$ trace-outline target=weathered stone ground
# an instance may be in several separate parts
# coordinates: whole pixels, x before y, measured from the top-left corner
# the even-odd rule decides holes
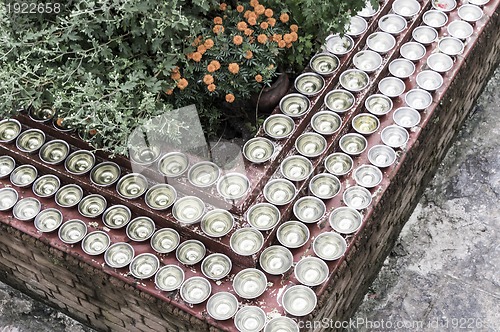
[[[437,173],[401,234],[397,244],[388,258],[360,308],[352,319],[350,331],[500,331],[500,223],[500,85],[500,69],[497,69],[477,103],[476,107],[463,127]],[[93,331],[57,311],[29,298],[8,286],[0,282],[0,332],[58,332],[63,331],[88,332]]]

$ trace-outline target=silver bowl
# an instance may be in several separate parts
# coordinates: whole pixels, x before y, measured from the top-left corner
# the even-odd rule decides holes
[[[317,73],[324,76],[328,76],[333,74],[338,68],[340,63],[338,57],[333,54],[329,53],[318,53],[312,57],[309,64],[312,70]]]
[[[310,72],[305,73],[301,74],[295,79],[294,86],[297,91],[302,94],[309,97],[313,96],[317,94],[322,91],[325,86],[325,82],[324,78],[320,75],[316,73]]]
[[[54,165],[62,163],[68,155],[70,150],[68,143],[62,140],[56,139],[58,140],[52,140],[47,142],[40,148],[39,152],[39,156],[42,161],[50,165]]]
[[[267,273],[273,275],[279,275],[283,274],[289,270],[292,266],[293,262],[293,256],[291,252],[288,248],[278,245],[274,245],[265,249],[261,254],[259,258],[259,263],[262,269]]]
[[[316,257],[310,256],[301,258],[297,263],[294,270],[294,274],[296,278],[301,284],[312,287],[317,286],[321,284],[326,281],[329,275],[329,269],[327,264],[322,260]]]
[[[183,242],[177,247],[176,252],[176,259],[181,263],[187,265],[193,265],[203,260],[204,256],[205,258],[206,250],[205,245],[201,242],[197,240],[190,239]]]
[[[61,132],[71,132],[75,131],[75,129],[67,120],[66,122],[64,118],[57,117],[55,115],[52,119],[52,126],[57,130]]]
[[[427,59],[427,65],[430,69],[443,74],[447,72],[452,68],[454,63],[452,58],[450,56],[443,53],[435,53],[430,55]]]
[[[282,114],[275,114],[270,116],[264,121],[263,128],[266,134],[270,137],[274,139],[282,139],[287,137],[291,135],[295,129],[295,124],[292,118],[286,115]]]
[[[112,268],[122,268],[128,265],[133,259],[135,255],[135,251],[133,247],[129,244],[124,242],[119,242],[113,244],[105,251],[104,256],[105,263]]]
[[[433,99],[431,94],[427,91],[420,89],[412,89],[407,92],[405,96],[405,101],[406,105],[419,111],[423,110],[430,106],[432,103]]]
[[[354,45],[354,40],[348,35],[341,36],[340,34],[334,34],[327,37],[325,41],[325,46],[327,51],[337,56],[342,56],[348,53],[353,49]]]
[[[59,227],[58,236],[61,241],[67,244],[73,244],[77,243],[83,239],[87,233],[87,228],[86,224],[82,221],[78,219],[72,219],[65,222]]]
[[[134,257],[130,263],[129,267],[129,271],[132,276],[138,279],[147,279],[155,275],[159,268],[160,264],[158,257],[152,254],[148,253],[144,253],[138,255]]]
[[[315,292],[311,288],[301,285],[294,285],[285,290],[282,297],[282,302],[284,310],[288,313],[294,316],[305,316],[311,313],[315,309],[317,302],[317,298]]]
[[[161,228],[155,232],[151,238],[150,243],[151,247],[157,252],[161,254],[165,254],[171,252],[177,248],[180,242],[180,237],[179,233],[175,230],[171,228]]]
[[[152,209],[157,210],[163,210],[167,209],[172,206],[177,198],[177,193],[174,187],[170,185],[166,184],[160,184],[155,185],[148,189],[145,195],[145,201],[148,206]]]
[[[208,187],[216,183],[220,176],[221,172],[220,168],[215,163],[207,161],[201,161],[191,166],[188,172],[188,181],[193,185],[200,188]]]
[[[187,170],[189,166],[189,162],[188,158],[184,153],[178,152],[171,152],[162,156],[158,162],[158,171],[163,175],[167,177],[172,177],[172,178],[180,176]]]
[[[186,196],[179,199],[173,204],[172,213],[175,219],[179,222],[185,224],[193,224],[199,221],[202,217],[205,212],[206,208],[204,202],[200,198],[193,196]]]
[[[288,248],[298,248],[302,246],[309,240],[310,234],[309,228],[305,224],[298,221],[288,221],[279,226],[276,234],[278,241],[284,246]]]
[[[331,261],[336,260],[343,256],[347,248],[347,244],[344,238],[340,235],[334,232],[323,232],[314,239],[313,244],[313,250],[316,255],[320,258],[326,261]]]
[[[397,35],[401,33],[407,27],[407,23],[406,19],[402,16],[397,14],[389,14],[382,16],[378,21],[378,28],[384,32],[389,33],[393,35]]]
[[[127,225],[126,230],[126,234],[129,239],[138,242],[144,241],[148,239],[152,236],[155,231],[156,227],[155,222],[151,218],[143,216],[139,216],[130,221]]]
[[[392,6],[392,10],[397,14],[407,19],[410,19],[414,17],[420,11],[421,7],[421,5],[415,0],[397,0],[393,2]]]
[[[351,186],[344,191],[343,196],[343,200],[345,204],[349,207],[359,210],[366,208],[371,204],[372,200],[371,194],[368,189],[360,186]]]
[[[218,320],[227,320],[231,318],[235,315],[238,310],[238,306],[239,306],[237,298],[232,294],[228,292],[218,292],[209,298],[206,306],[207,312],[213,319]]]
[[[329,217],[329,222],[333,230],[339,233],[344,234],[350,234],[354,233],[359,230],[362,224],[362,215],[355,209],[348,207],[338,207],[332,211]]]
[[[76,175],[81,175],[85,174],[90,171],[93,167],[95,163],[95,157],[93,153],[89,151],[83,150],[75,151],[68,156],[65,161],[65,169],[70,173]]]
[[[15,186],[22,188],[30,186],[34,182],[37,177],[38,173],[37,169],[33,165],[21,165],[15,168],[10,174],[10,182]]]
[[[225,210],[221,209],[215,209],[206,213],[203,217],[200,223],[200,227],[205,234],[211,237],[221,237],[229,233],[229,232],[234,226],[234,218],[232,214]]]
[[[432,7],[436,10],[444,12],[449,12],[455,9],[457,4],[456,1],[457,0],[433,0],[432,2],[431,0]]]
[[[45,142],[46,136],[44,132],[38,129],[28,129],[17,136],[16,142],[16,146],[19,151],[26,153],[34,153],[38,151]]]
[[[440,28],[444,26],[448,21],[448,17],[446,14],[439,10],[427,10],[423,15],[423,22],[427,25],[434,28]]]
[[[471,4],[463,4],[465,5],[461,5],[458,9],[458,16],[463,20],[470,23],[474,23],[481,19],[483,17],[483,13],[482,9],[478,6]]]
[[[29,116],[31,120],[42,123],[47,122],[52,119],[53,119],[56,113],[56,112],[55,108],[46,105],[42,105],[41,107],[36,109],[32,107],[29,108],[28,112],[28,116]]]
[[[173,291],[180,288],[184,281],[185,275],[183,269],[176,265],[166,265],[161,267],[157,272],[155,276],[155,283],[156,287],[163,291]]]
[[[377,7],[373,7],[373,3],[369,0],[366,0],[365,2],[365,6],[359,11],[356,14],[364,18],[370,18],[376,15],[379,11],[381,7],[377,2]]]
[[[239,332],[258,332],[262,330],[266,322],[266,315],[264,311],[260,307],[256,306],[245,306],[240,308],[234,317],[234,324],[236,328]]]
[[[355,116],[352,121],[352,126],[355,131],[360,134],[364,135],[368,135],[372,134],[378,130],[380,126],[380,122],[376,116],[369,113],[360,113]]]
[[[38,178],[34,181],[32,186],[32,190],[35,195],[39,197],[52,197],[57,191],[60,187],[60,181],[58,177],[52,174],[47,174]]]
[[[379,168],[371,165],[362,165],[354,170],[353,175],[354,179],[358,185],[367,188],[372,188],[380,184],[383,178],[383,175]]]
[[[400,47],[400,53],[402,57],[411,61],[416,62],[423,58],[426,54],[426,50],[425,46],[420,43],[416,42],[407,42]]]
[[[395,162],[396,158],[396,154],[394,150],[390,147],[386,145],[374,145],[368,152],[368,158],[371,163],[379,168],[383,168],[391,166]]]
[[[283,160],[280,165],[280,170],[282,175],[287,179],[291,181],[302,181],[306,179],[310,176],[313,171],[313,167],[312,162],[308,159],[302,156],[298,155],[290,155]]]
[[[340,138],[339,145],[341,150],[345,153],[352,156],[356,156],[362,153],[366,148],[368,144],[366,138],[359,134],[355,133],[348,133]]]
[[[231,235],[230,242],[230,246],[233,251],[237,254],[241,256],[250,256],[257,253],[262,247],[264,242],[264,237],[260,231],[252,227],[245,228],[241,228],[237,230]]]
[[[395,47],[396,43],[395,37],[388,33],[384,32],[374,32],[367,37],[366,43],[369,49],[374,51],[380,54],[385,54]]]
[[[326,139],[322,136],[316,133],[312,132],[305,132],[298,137],[295,142],[295,147],[298,152],[302,155],[306,157],[312,158],[316,157],[320,155],[326,151],[327,145]]]
[[[392,100],[388,97],[384,95],[380,94],[371,94],[365,101],[365,108],[372,114],[379,116],[385,115],[392,110],[393,104]]]
[[[317,197],[321,199],[330,199],[334,197],[339,193],[341,186],[339,179],[334,175],[327,173],[321,173],[314,176],[311,180],[309,184],[309,189],[312,194]]]
[[[399,58],[390,62],[389,66],[389,70],[390,74],[398,78],[403,79],[410,77],[415,71],[415,64],[411,61],[403,58]]]
[[[420,72],[419,72],[416,77],[416,82],[418,86],[422,89],[432,92],[438,89],[442,86],[443,82],[443,77],[438,73],[434,71],[430,70],[424,70]]]
[[[110,244],[110,239],[109,235],[105,232],[101,231],[95,231],[87,234],[83,239],[81,245],[82,249],[86,254],[94,256],[99,255],[105,252],[108,248]]]
[[[16,165],[15,161],[12,157],[5,155],[1,156],[0,157],[0,179],[3,178],[10,176]]]
[[[7,187],[5,187],[0,189],[0,211],[5,211],[9,210],[14,207],[18,200],[18,195],[17,191],[13,188]]]
[[[406,87],[405,83],[399,78],[395,77],[384,77],[378,84],[378,88],[381,93],[386,96],[391,98],[395,98],[403,94]]]
[[[375,71],[381,67],[383,61],[381,55],[373,51],[369,50],[364,50],[355,54],[353,58],[353,63],[356,68],[363,71],[367,73],[371,73]]]
[[[267,287],[267,279],[265,274],[261,271],[257,269],[253,268],[246,268],[237,273],[233,279],[232,285],[234,290],[239,297],[246,299],[253,299],[258,297],[263,294]]]
[[[450,56],[454,56],[458,55],[462,53],[465,47],[464,43],[459,39],[452,37],[443,37],[438,43],[438,47],[439,51]]]
[[[111,229],[117,229],[121,228],[125,226],[130,222],[131,218],[131,211],[127,206],[123,205],[113,205],[106,209],[103,214],[102,219],[104,225]]]
[[[278,206],[285,205],[292,201],[295,197],[297,193],[297,190],[295,186],[291,181],[284,179],[275,179],[266,183],[263,190],[263,193],[266,200],[271,203]]]
[[[227,256],[223,254],[217,253],[213,253],[204,258],[201,264],[201,270],[204,276],[210,279],[215,280],[219,280],[225,278],[230,272],[232,268],[232,263],[231,259]]]
[[[474,5],[478,6],[482,6],[486,5],[489,1],[490,0],[468,0],[468,3]]]
[[[309,111],[311,106],[308,98],[301,94],[297,93],[292,93],[284,96],[280,101],[279,105],[281,112],[293,118],[301,117]]]
[[[196,276],[188,279],[183,282],[180,288],[180,295],[182,299],[186,302],[190,304],[199,304],[203,302],[208,299],[211,293],[212,289],[210,282],[206,279],[202,277],[196,277]]]
[[[438,32],[434,28],[427,26],[423,25],[425,26],[420,26],[414,29],[412,33],[412,36],[415,41],[423,45],[427,46],[431,44],[436,40],[438,36]]]
[[[349,69],[342,72],[339,79],[341,86],[345,89],[352,92],[358,92],[366,88],[370,83],[368,74],[364,71],[357,69]]]
[[[342,123],[342,120],[339,115],[330,111],[322,111],[315,113],[311,119],[311,125],[314,131],[322,135],[331,135],[338,131]]]
[[[339,152],[329,154],[324,161],[325,169],[330,173],[337,176],[341,176],[346,174],[352,169],[353,165],[353,161],[351,157],[347,154]]]
[[[349,26],[346,32],[345,33],[350,36],[353,37],[357,37],[364,33],[367,30],[368,26],[367,20],[358,15],[355,15],[350,18]]]
[[[325,203],[320,199],[316,197],[312,196],[304,196],[296,201],[293,207],[293,212],[297,219],[305,223],[316,223],[325,215],[326,209]]]
[[[271,159],[273,155],[275,150],[275,146],[269,139],[262,137],[256,137],[249,140],[244,144],[243,149],[243,154],[245,158],[249,161],[253,163],[263,163]]]
[[[78,205],[78,212],[83,216],[89,218],[95,218],[102,214],[106,209],[107,205],[107,201],[102,195],[96,194],[91,194],[82,198]]]
[[[0,121],[0,142],[3,143],[8,143],[14,141],[18,137],[21,132],[21,126],[20,122],[14,119],[4,119]]]
[[[408,131],[404,128],[397,125],[391,125],[384,128],[381,133],[381,138],[383,143],[393,148],[397,148],[401,147],[406,144],[409,138]]]
[[[73,184],[68,184],[58,189],[55,195],[55,200],[56,204],[62,207],[66,207],[67,208],[75,206],[82,200],[83,196],[83,189],[79,185]]]
[[[148,146],[142,146],[134,147],[129,149],[130,160],[136,165],[147,166],[151,165],[157,161],[160,158],[161,148],[159,144],[155,144]]]
[[[31,197],[26,197],[17,201],[13,208],[13,217],[21,221],[30,221],[34,219],[38,215],[41,210],[41,204],[39,200],[35,198]]]
[[[332,90],[327,93],[324,98],[325,104],[329,110],[338,113],[344,113],[352,108],[356,100],[354,96],[351,92],[340,89]]]
[[[418,125],[420,123],[421,117],[419,112],[412,108],[406,107],[401,107],[397,109],[396,109],[393,114],[393,119],[396,124],[404,128],[411,128]]]
[[[141,196],[146,192],[148,188],[148,184],[147,180],[145,176],[139,173],[130,173],[121,177],[117,183],[116,190],[121,197],[127,199],[135,199]]]
[[[271,204],[267,203],[258,203],[253,205],[247,210],[246,215],[246,219],[251,226],[259,230],[264,231],[272,229],[277,225],[280,220],[281,216],[279,209],[275,206]]]
[[[121,170],[118,164],[111,162],[103,162],[96,165],[91,171],[90,175],[90,179],[92,183],[98,186],[104,187],[109,186],[115,183],[119,178],[121,174]]]
[[[465,21],[460,20],[456,20],[456,21],[451,22],[447,27],[448,34],[452,37],[459,39],[464,40],[471,36],[472,35],[474,31],[472,25]]]
[[[51,232],[59,228],[62,223],[63,219],[63,214],[57,209],[53,208],[49,208],[43,210],[36,216],[34,221],[34,225],[37,230],[41,232]]]
[[[250,180],[244,175],[236,172],[226,174],[220,178],[217,184],[217,192],[225,199],[230,201],[233,200],[237,200],[243,198],[248,192],[250,188]]]

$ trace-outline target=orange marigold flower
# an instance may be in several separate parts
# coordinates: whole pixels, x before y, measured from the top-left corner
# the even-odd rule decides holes
[[[292,37],[292,42],[294,42],[298,40],[298,36],[297,32],[292,31],[290,34]]]
[[[278,47],[283,48],[285,48],[286,44],[287,43],[283,40],[279,40],[281,41],[278,41]]]
[[[97,134],[97,130],[95,129],[90,129],[88,133],[92,136],[96,135]]]
[[[244,11],[244,7],[242,5],[238,5],[236,8],[236,10],[240,13]]]
[[[181,74],[177,71],[175,72],[171,72],[171,76],[170,74],[171,79],[175,80],[176,81],[180,79],[181,78]]]
[[[213,20],[214,23],[218,25],[221,25],[223,21],[221,17],[215,17]]]
[[[274,14],[272,9],[268,8],[267,8],[264,13],[265,16],[269,18],[273,16],[273,14]]]
[[[197,48],[197,52],[201,53],[203,55],[206,51],[207,50],[205,46],[203,45],[199,45]]]
[[[236,45],[241,45],[243,42],[243,37],[239,35],[235,35],[233,38],[233,43]]]
[[[287,43],[291,43],[293,40],[293,38],[291,34],[286,34],[283,36],[283,40]]]
[[[268,18],[267,20],[268,24],[272,27],[274,27],[276,23],[276,19],[274,18]]]
[[[177,84],[177,87],[182,90],[186,88],[188,85],[188,81],[184,78],[183,78],[179,80]]]
[[[264,34],[260,34],[257,39],[259,43],[264,44],[268,41],[268,37]]]
[[[209,64],[207,67],[207,71],[211,73],[216,71],[216,68],[213,64]]]
[[[225,3],[221,3],[219,7],[221,9],[219,10],[225,11],[227,8],[227,4]]]
[[[236,63],[230,63],[228,66],[229,71],[233,74],[237,74],[239,71],[239,65]]]
[[[215,70],[216,70],[220,69],[221,65],[220,65],[219,61],[215,60],[212,60],[210,63],[211,66],[212,64],[215,68]]]
[[[261,81],[262,83],[263,77],[259,74],[255,76],[255,80],[260,83]]]
[[[188,53],[187,55],[186,53],[186,57],[188,60],[192,60],[193,58],[193,53]]]
[[[252,34],[254,31],[251,29],[247,28],[246,30],[245,28],[244,34],[247,36],[253,35]]]
[[[298,25],[294,24],[293,23],[290,27],[290,30],[294,32],[297,32],[298,30]]]
[[[288,43],[287,45],[286,43],[286,48],[290,48],[294,45],[292,43]]]
[[[204,45],[207,50],[212,48],[214,45],[214,43],[212,39],[207,39],[206,41],[205,39]]]
[[[255,6],[254,10],[257,15],[261,15],[265,13],[265,8],[262,4],[258,4],[260,5]]]
[[[199,36],[192,42],[192,46],[198,46],[201,41],[202,38],[203,37]]]
[[[239,22],[237,24],[237,29],[240,31],[245,31],[243,30],[247,29],[247,23],[243,21]]]
[[[213,32],[217,34],[224,32],[224,27],[221,25],[215,25],[213,29]]]
[[[278,41],[282,40],[282,35],[280,34],[274,34],[273,36],[273,40],[277,42],[280,42]]]
[[[209,84],[207,87],[208,91],[212,92],[215,91],[216,87],[215,84]]]
[[[168,89],[168,91],[167,89],[165,93],[168,95],[172,95],[173,93],[173,89]]]
[[[255,17],[249,17],[248,19],[248,23],[253,26],[257,24],[257,21]]]
[[[214,81],[214,79],[212,75],[209,74],[205,74],[203,78],[203,82],[207,85],[209,85],[213,83]]]
[[[196,62],[200,62],[202,57],[202,54],[198,52],[194,52],[192,56],[192,59]]]
[[[270,26],[269,25],[267,22],[261,22],[260,27],[265,30],[266,29]]]
[[[250,0],[250,5],[253,7],[257,7],[255,6],[259,5],[259,1],[257,0]]]
[[[289,15],[286,13],[282,13],[280,16],[280,18],[281,22],[285,23],[289,21]]]
[[[247,59],[251,59],[253,56],[253,52],[251,50],[247,50],[244,57]]]
[[[234,102],[235,98],[235,96],[233,94],[229,93],[230,94],[226,94],[225,98],[226,102],[230,103]]]
[[[253,12],[249,10],[245,11],[245,12],[243,16],[245,19],[249,19],[247,18],[251,15],[249,14]]]

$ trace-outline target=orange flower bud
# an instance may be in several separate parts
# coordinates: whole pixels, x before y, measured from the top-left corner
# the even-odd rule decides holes
[[[215,60],[212,60],[210,63],[211,66],[212,64],[215,68],[215,70],[216,70],[220,69],[221,65],[220,65],[219,61]]]
[[[224,32],[224,27],[221,25],[215,25],[213,29],[213,31],[216,35],[217,34]]]
[[[216,68],[213,64],[209,64],[207,67],[207,71],[211,73],[216,71]]]
[[[264,44],[267,42],[268,38],[265,34],[260,34],[257,39],[259,43]]]
[[[294,24],[293,23],[290,27],[290,30],[294,32],[297,32],[298,30],[298,25]]]
[[[177,86],[179,89],[184,90],[188,85],[188,81],[184,78],[183,78],[178,81]]]
[[[278,41],[278,47],[281,48],[285,48],[286,44],[287,43],[283,40],[279,40],[281,41]]]
[[[198,52],[194,52],[192,55],[192,59],[197,62],[200,62],[202,57],[202,54]]]
[[[257,24],[257,21],[255,17],[249,17],[248,19],[248,23],[253,26]]]
[[[253,56],[253,52],[251,50],[247,50],[244,57],[247,59],[251,59]]]
[[[252,29],[245,29],[244,33],[247,37],[248,36],[252,35],[253,31]]]
[[[221,9],[219,10],[225,11],[227,8],[227,4],[225,3],[221,3],[219,7]]]
[[[207,39],[206,41],[205,39],[204,45],[207,50],[211,49],[214,45],[214,43],[212,39]]]
[[[286,13],[282,13],[280,16],[280,18],[281,22],[285,23],[289,21],[289,15]]]
[[[197,48],[197,52],[198,52],[203,55],[206,51],[206,47],[203,45],[199,45]]]
[[[212,75],[208,74],[206,74],[203,79],[203,82],[207,85],[209,85],[213,83],[214,81],[214,79]]]
[[[262,22],[261,21],[260,28],[265,30],[266,29],[270,26],[269,25],[267,22]]]
[[[208,91],[212,92],[215,91],[216,87],[214,84],[209,84],[207,87]]]
[[[233,43],[236,45],[241,45],[243,42],[243,37],[239,35],[235,35],[233,38]]]
[[[244,7],[242,5],[238,5],[236,8],[236,10],[240,13],[244,11]]]
[[[221,25],[223,21],[221,17],[215,17],[213,20],[213,22],[217,25]]]
[[[273,16],[273,14],[274,14],[272,9],[269,8],[265,10],[264,15],[269,18]]]
[[[226,94],[225,98],[226,102],[230,103],[234,102],[235,98],[234,95],[229,93],[230,94]]]
[[[263,78],[260,74],[259,74],[255,76],[255,80],[259,83],[262,82]]]
[[[276,19],[271,17],[272,18],[268,18],[267,20],[268,24],[272,27],[274,27],[276,23]]]
[[[245,31],[243,30],[247,29],[247,23],[243,21],[239,22],[238,21],[237,28],[240,31]]]
[[[233,74],[237,74],[239,71],[239,65],[236,63],[230,63],[228,66],[229,71]]]

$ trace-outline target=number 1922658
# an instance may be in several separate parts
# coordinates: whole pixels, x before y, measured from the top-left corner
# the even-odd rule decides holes
[[[60,3],[54,3],[46,2],[48,3],[16,2],[5,2],[5,8],[8,14],[57,14],[61,12],[61,7],[62,7]]]

